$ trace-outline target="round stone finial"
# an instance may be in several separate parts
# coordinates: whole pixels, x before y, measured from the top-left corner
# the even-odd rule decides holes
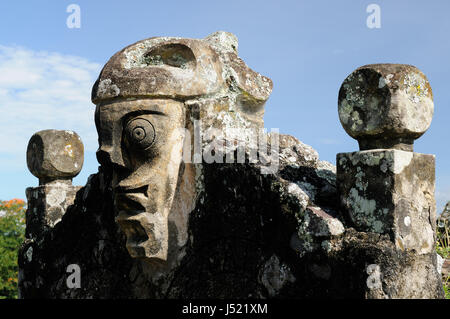
[[[350,74],[344,81],[339,91],[338,106],[339,118],[346,132],[352,137],[358,140],[360,150],[393,148],[408,151],[413,151],[413,142],[424,133],[430,126],[434,110],[433,95],[430,85],[425,75],[414,66],[398,64],[373,64],[360,67]]]
[[[28,144],[27,151],[27,164],[30,171],[34,176],[38,177],[41,185],[46,184],[55,180],[70,180],[80,172],[82,168],[84,160],[84,147],[79,135],[72,131],[60,130],[56,130],[51,129],[37,132],[31,138]]]

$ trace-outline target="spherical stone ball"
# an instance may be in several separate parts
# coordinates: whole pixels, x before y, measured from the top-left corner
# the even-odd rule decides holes
[[[71,179],[77,175],[81,171],[84,160],[84,146],[78,134],[72,131],[62,130],[55,130],[51,129],[37,132],[31,138],[28,144],[27,151],[27,164],[30,171],[34,176],[38,177],[40,181],[44,183],[55,180],[62,179]]]
[[[373,64],[360,67],[350,74],[344,81],[340,88],[338,102],[338,109],[340,121],[346,132],[352,137],[358,140],[361,149],[388,148],[394,148],[412,151],[412,147],[414,140],[421,136],[430,126],[434,110],[433,95],[430,85],[425,75],[414,66],[398,64]]]

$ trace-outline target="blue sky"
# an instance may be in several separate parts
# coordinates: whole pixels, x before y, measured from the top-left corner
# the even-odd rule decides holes
[[[90,101],[90,89],[104,63],[116,52],[125,46],[145,38],[155,36],[174,36],[202,38],[218,30],[233,32],[239,38],[239,55],[251,68],[273,79],[274,90],[266,106],[265,123],[266,128],[280,128],[280,132],[293,135],[316,149],[321,159],[335,163],[336,153],[358,150],[357,143],[345,133],[339,122],[337,111],[337,99],[339,87],[348,74],[361,65],[373,63],[401,63],[414,65],[427,75],[434,93],[435,111],[430,130],[415,143],[415,152],[436,154],[436,194],[438,212],[442,210],[445,201],[450,199],[450,148],[447,143],[450,137],[450,79],[450,42],[448,36],[450,29],[450,1],[436,1],[331,1],[310,0],[306,1],[211,1],[102,1],[31,1],[15,0],[0,3],[0,188],[0,199],[25,198],[25,187],[37,185],[37,180],[26,168],[25,153],[28,140],[35,131],[50,128],[75,130],[80,134],[86,146],[85,163],[82,173],[74,180],[74,184],[84,185],[88,176],[98,170],[95,156],[96,136],[93,118],[94,105]],[[81,29],[70,29],[66,27],[67,6],[74,3],[81,7]],[[381,7],[381,29],[368,29],[366,8],[373,2]]]

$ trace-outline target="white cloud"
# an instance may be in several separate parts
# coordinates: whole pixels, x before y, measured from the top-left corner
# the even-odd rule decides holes
[[[0,45],[0,167],[5,170],[24,167],[26,148],[30,137],[37,131],[45,129],[66,129],[76,131],[82,138],[86,151],[94,151],[97,147],[97,136],[94,123],[94,106],[90,100],[92,86],[101,68],[100,64],[91,62],[84,58],[45,51],[37,52],[21,47],[9,47]]]

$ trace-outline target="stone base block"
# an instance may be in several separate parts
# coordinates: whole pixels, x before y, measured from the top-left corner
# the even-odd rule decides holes
[[[435,156],[391,149],[378,149],[357,152],[337,154],[337,185],[341,207],[347,214],[356,230],[384,234],[389,234],[398,249],[403,250],[414,250],[420,254],[432,253],[434,249],[434,236],[436,212],[434,193],[435,189]]]
[[[33,238],[40,237],[47,228],[53,228],[55,224],[59,222],[69,206],[73,204],[74,202],[77,191],[82,188],[79,186],[72,186],[70,182],[62,181],[36,187],[30,187],[26,189],[26,194],[28,203],[28,207],[26,213],[26,238]]]

